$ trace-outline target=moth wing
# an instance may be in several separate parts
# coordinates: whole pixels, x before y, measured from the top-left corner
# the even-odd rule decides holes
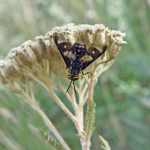
[[[70,68],[71,62],[71,61],[74,57],[72,51],[72,47],[70,43],[68,42],[64,42],[58,43],[58,38],[59,37],[55,36],[55,42],[57,47],[63,58],[65,62],[67,67]]]
[[[85,55],[80,58],[81,62],[82,62],[81,65],[81,67],[82,65],[81,70],[83,70],[87,67],[94,61],[98,58],[103,54],[104,54],[105,50],[106,52],[107,46],[103,46],[102,51],[99,50],[93,46],[91,46],[87,51]]]

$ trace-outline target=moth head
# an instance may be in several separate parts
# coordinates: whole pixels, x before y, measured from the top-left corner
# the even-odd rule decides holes
[[[68,78],[71,80],[75,81],[79,79],[79,76],[76,76],[68,75]]]
[[[86,48],[85,44],[81,41],[74,43],[74,47],[77,49],[82,50],[82,49],[86,49]]]

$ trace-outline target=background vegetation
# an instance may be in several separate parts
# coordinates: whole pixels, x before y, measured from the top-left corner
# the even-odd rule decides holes
[[[96,150],[100,149],[100,144],[97,135],[100,134],[108,141],[113,150],[149,150],[150,144],[150,67],[150,41],[150,1],[146,0],[142,1],[138,0],[126,0],[122,1],[118,0],[67,0],[31,0],[19,0],[15,1],[9,0],[0,0],[0,59],[3,59],[12,48],[17,46],[29,39],[34,40],[35,37],[39,35],[43,35],[56,26],[61,26],[71,22],[77,24],[103,24],[111,29],[120,30],[126,33],[127,35],[125,39],[128,43],[127,45],[123,45],[122,49],[113,66],[104,73],[99,80],[95,88],[94,98],[97,104],[96,111],[96,129],[92,138],[92,150]],[[42,150],[40,149],[49,150],[48,146],[42,138],[37,133],[36,128],[49,132],[47,127],[42,119],[34,109],[20,97],[10,92],[8,88],[0,84],[0,150]],[[36,97],[38,100],[41,107],[53,122],[69,145],[74,150],[80,150],[79,138],[75,136],[76,132],[74,125],[64,113],[49,97],[46,92],[38,83],[35,89]],[[70,106],[63,95],[58,90],[58,94],[66,105]]]

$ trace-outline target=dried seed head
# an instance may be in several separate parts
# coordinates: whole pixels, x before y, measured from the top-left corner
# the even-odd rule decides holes
[[[86,49],[88,49],[93,43],[93,46],[99,50],[101,53],[103,50],[103,48],[107,46],[107,51],[98,59],[89,66],[93,66],[93,67],[89,67],[90,69],[87,71],[91,72],[91,69],[100,62],[108,62],[112,60],[113,59],[115,59],[119,52],[122,44],[126,44],[126,42],[122,39],[125,35],[125,33],[121,33],[120,31],[110,30],[108,28],[101,24],[95,24],[94,26],[90,25],[82,25],[76,26],[73,24],[68,24],[67,26],[61,27],[57,27],[55,28],[50,32],[45,35],[48,36],[50,40],[50,43],[54,43],[55,40],[54,40],[57,35],[58,39],[58,44],[62,43],[63,42],[68,42],[72,45],[76,42],[81,41],[86,45]],[[57,52],[58,50],[57,48],[54,44],[53,47]]]
[[[32,49],[31,49],[30,45],[31,43],[27,41],[25,45],[22,50],[22,52],[25,56],[28,61],[31,62],[35,62],[36,60],[36,56]]]
[[[11,83],[15,80],[16,76],[18,79],[20,75],[19,72],[15,69],[14,65],[10,59],[4,59],[6,60],[1,60],[0,63],[0,82],[4,84],[9,83],[9,82]]]
[[[114,39],[114,40],[110,47],[109,52],[109,56],[110,60],[115,59],[119,52],[121,48],[121,45],[123,41],[121,37],[117,37],[115,38]]]
[[[25,42],[20,46],[12,49],[8,55],[7,55],[6,59],[0,62],[0,79],[2,83],[5,78],[12,77],[16,72],[20,75],[27,76],[32,78],[36,78],[46,82],[44,74],[47,73],[50,78],[52,71],[56,75],[61,74],[65,75],[64,78],[67,79],[67,72],[65,63],[63,59],[60,54],[55,42],[55,37],[57,36],[59,45],[62,42],[69,42],[72,47],[75,42],[82,41],[85,45],[87,49],[92,45],[101,52],[107,47],[107,49],[104,54],[91,64],[87,69],[87,71],[92,72],[94,69],[94,67],[98,67],[96,70],[97,71],[96,75],[100,71],[103,66],[97,66],[102,62],[108,62],[116,58],[121,48],[121,45],[127,43],[123,39],[126,33],[121,33],[120,31],[110,30],[102,24],[88,25],[80,25],[76,26],[72,23],[62,27],[55,27],[52,31],[48,32],[45,36],[40,36],[36,37],[36,41],[34,42],[29,40]]]

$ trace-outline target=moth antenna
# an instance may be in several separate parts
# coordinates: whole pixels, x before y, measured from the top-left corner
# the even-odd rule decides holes
[[[92,47],[93,45],[92,43],[88,49]]]
[[[74,81],[73,80],[74,90],[77,95],[77,93],[75,87]]]
[[[71,85],[72,81],[72,79],[70,83],[70,84],[66,92],[67,93]]]
[[[87,50],[88,55],[89,54],[88,51],[93,45],[92,43]]]

